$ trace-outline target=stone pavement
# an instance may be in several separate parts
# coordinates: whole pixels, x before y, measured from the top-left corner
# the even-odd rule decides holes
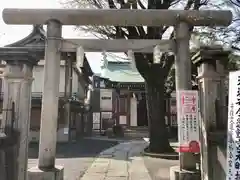
[[[156,158],[145,156],[143,157],[146,168],[147,168],[152,179],[153,180],[169,180],[170,178],[170,167],[179,165],[179,161],[178,160],[174,160],[166,159]]]
[[[107,139],[103,137],[99,138],[87,138],[75,143],[69,144],[57,144],[57,154],[56,165],[64,165],[64,180],[95,180],[93,179],[106,180],[169,180],[169,169],[170,167],[178,164],[178,161],[147,157],[142,157],[141,153],[148,144],[149,143],[143,140],[135,140],[131,141],[112,139]],[[37,165],[38,145],[31,144],[29,150],[29,168]]]
[[[80,178],[84,173],[91,165],[94,161],[95,159],[98,155],[100,153],[105,149],[112,147],[118,143],[115,141],[96,140],[86,139],[88,140],[82,139],[75,143],[63,143],[57,144],[57,155],[56,164],[59,165],[63,165],[64,167],[64,180],[79,180]],[[33,167],[37,165],[38,149],[38,144],[30,144],[29,149],[29,153],[28,166],[29,168]]]
[[[100,153],[98,157],[93,163],[90,168],[86,171],[81,180],[92,180],[96,179],[101,180],[152,180],[147,169],[144,164],[144,161],[141,155],[141,153],[148,144],[148,143],[142,140],[137,141],[132,141],[121,143]]]
[[[145,156],[143,157],[146,168],[149,170],[149,173],[152,179],[153,180],[169,180],[170,178],[170,167],[179,165],[179,161],[177,160],[164,159],[160,158],[157,158]],[[178,142],[177,142],[174,140],[170,140],[170,143],[173,148],[175,148],[179,146]],[[142,138],[147,142],[149,142],[149,138]]]

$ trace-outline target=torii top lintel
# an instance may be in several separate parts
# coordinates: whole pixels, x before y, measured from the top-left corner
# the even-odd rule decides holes
[[[232,19],[232,15],[231,11],[207,10],[161,10],[151,9],[147,10],[125,9],[61,9],[4,9],[2,15],[3,15],[3,19],[6,24],[23,24],[27,25],[32,24],[47,24],[47,20],[56,20],[60,21],[64,25],[104,25],[127,26],[134,26],[138,25],[155,26],[170,25],[168,26],[176,25],[180,21],[187,21],[190,25],[199,26],[227,26],[231,23]]]

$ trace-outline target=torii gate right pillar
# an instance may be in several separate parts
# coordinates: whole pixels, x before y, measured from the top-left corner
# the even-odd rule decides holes
[[[189,24],[183,21],[180,21],[175,27],[176,46],[175,69],[175,73],[176,91],[183,90],[192,90],[191,75],[192,74],[191,69],[191,63],[189,45],[190,37]],[[196,159],[194,154],[192,153],[181,153],[179,154],[180,166],[172,167],[171,166],[170,173],[170,179],[173,180],[178,180],[187,179],[189,178],[195,180],[199,180],[200,178],[200,174],[196,169]],[[178,96],[177,99],[179,99]]]

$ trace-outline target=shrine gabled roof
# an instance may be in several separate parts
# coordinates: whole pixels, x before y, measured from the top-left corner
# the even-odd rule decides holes
[[[43,47],[45,46],[46,34],[43,28],[43,25],[34,25],[33,28],[32,32],[26,37],[18,41],[11,44],[4,46],[7,47]]]
[[[113,82],[133,83],[143,83],[144,81],[144,80],[140,74],[137,70],[137,69],[132,68],[130,62],[110,62],[112,61],[108,62],[107,68],[101,70],[104,72],[102,72],[100,77],[106,78]]]

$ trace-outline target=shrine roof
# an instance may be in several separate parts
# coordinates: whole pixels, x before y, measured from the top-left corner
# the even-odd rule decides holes
[[[44,48],[45,46],[46,34],[43,28],[43,25],[34,25],[32,30],[30,34],[24,38],[18,41],[11,44],[4,46],[7,47],[42,47]]]
[[[117,82],[132,83],[143,83],[144,81],[144,80],[140,74],[137,70],[137,69],[131,67],[131,63],[129,62],[119,62],[109,61],[107,67],[103,69],[102,70],[100,77],[106,78],[113,82]]]
[[[46,39],[46,33],[44,29],[43,30],[43,25],[33,25],[33,28],[29,35],[22,39],[16,42],[7,45],[3,47],[0,47],[0,58],[4,60],[6,58],[10,60],[19,59],[18,53],[19,54],[24,57],[28,58],[28,56],[32,57],[36,61],[40,61],[38,60],[44,59],[44,55]],[[90,67],[86,58],[85,56],[84,58],[84,63],[83,68],[82,70],[90,76],[93,74],[93,73]],[[67,56],[62,56],[65,57]]]

